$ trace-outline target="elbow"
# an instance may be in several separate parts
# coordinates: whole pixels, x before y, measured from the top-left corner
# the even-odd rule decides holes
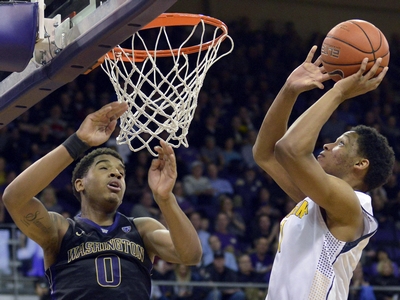
[[[255,161],[255,162],[259,163],[259,162],[261,159],[261,154],[258,148],[257,146],[256,148],[256,144],[255,144],[252,149],[252,154]]]
[[[192,254],[191,261],[188,263],[191,265],[197,265],[201,262],[203,253],[201,245],[198,246],[196,250],[195,249],[193,256]]]
[[[254,160],[259,166],[263,165],[267,163],[271,157],[269,154],[271,154],[268,150],[263,147],[260,147],[256,142],[253,147],[252,149],[252,153]]]
[[[286,139],[282,137],[275,145],[274,151],[276,159],[280,164],[284,166],[286,164],[296,159],[296,153],[298,153],[298,151],[296,151],[295,145]]]
[[[185,265],[192,266],[198,265],[201,261],[202,257],[202,251],[201,246],[198,250],[193,252],[189,255],[184,258],[181,259],[181,263]]]
[[[7,205],[11,200],[12,197],[10,191],[10,186],[7,186],[4,191],[1,197],[1,201],[2,201],[5,207],[7,207]]]

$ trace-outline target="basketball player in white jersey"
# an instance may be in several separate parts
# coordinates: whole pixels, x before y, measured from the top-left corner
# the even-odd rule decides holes
[[[321,153],[316,158],[313,153],[321,128],[340,104],[346,100],[376,89],[384,78],[388,68],[384,68],[379,75],[375,76],[381,62],[380,58],[366,74],[367,59],[362,62],[359,72],[339,81],[305,112],[287,129],[288,120],[297,97],[303,92],[316,88],[324,89],[323,83],[330,78],[321,64],[321,59],[311,62],[318,47],[314,46],[303,63],[291,73],[266,114],[253,149],[254,157],[259,166],[268,173],[298,205],[281,221],[279,243],[270,278],[267,300],[347,299],[352,274],[369,239],[377,231],[377,222],[372,215],[371,198],[365,193],[384,184],[392,171],[394,162],[394,154],[386,139],[375,130],[365,126],[358,126],[338,137],[336,141],[324,145]]]

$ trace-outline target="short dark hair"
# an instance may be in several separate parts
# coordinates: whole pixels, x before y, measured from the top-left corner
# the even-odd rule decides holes
[[[393,150],[388,143],[388,140],[374,128],[363,125],[359,125],[352,128],[351,130],[356,132],[358,136],[357,141],[359,154],[369,160],[369,167],[364,179],[364,182],[367,187],[368,191],[384,185],[390,176],[393,170],[395,159],[395,155]]]
[[[92,151],[83,157],[76,165],[73,171],[71,183],[72,183],[72,190],[75,197],[81,202],[81,200],[80,193],[76,191],[74,183],[75,183],[76,179],[84,177],[93,163],[95,158],[98,156],[103,155],[111,155],[115,157],[120,160],[123,164],[124,162],[122,158],[118,152],[110,148],[102,147],[104,148],[98,148]]]

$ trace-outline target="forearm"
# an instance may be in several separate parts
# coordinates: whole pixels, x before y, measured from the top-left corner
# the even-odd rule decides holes
[[[159,206],[162,213],[168,226],[168,229],[177,254],[182,262],[189,265],[193,265],[198,263],[201,260],[202,252],[201,244],[196,231],[192,224],[185,214],[180,208],[175,197],[172,193],[168,201],[159,201]]]
[[[282,140],[284,142],[284,146],[289,148],[297,155],[308,155],[314,151],[315,145],[322,127],[327,121],[332,114],[343,101],[341,93],[334,88],[326,93],[306,111],[295,121],[284,136]]]
[[[289,118],[298,95],[290,90],[285,83],[269,109],[263,121],[253,148],[253,153],[254,157],[257,162],[267,160],[274,155],[274,148],[276,143],[286,132]]]

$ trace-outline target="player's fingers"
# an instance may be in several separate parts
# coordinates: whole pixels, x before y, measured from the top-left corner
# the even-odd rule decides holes
[[[378,58],[372,67],[365,76],[365,77],[370,78],[376,77],[375,76],[377,71],[382,61],[382,58]]]
[[[314,65],[321,67],[319,68],[321,69],[322,67],[324,71],[325,69],[323,67],[322,63],[322,59],[321,55],[315,60]]]
[[[367,66],[368,60],[368,58],[364,58],[362,61],[361,66],[360,64],[360,68],[359,70],[356,74],[360,76],[361,77],[363,77],[363,75],[365,72]]]
[[[323,82],[327,81],[331,79],[330,75],[324,70],[322,73],[323,73],[322,77],[321,82]]]
[[[312,60],[317,49],[317,47],[315,44],[310,50],[306,58],[305,62],[306,62],[310,63]]]
[[[377,79],[381,82],[385,76],[389,68],[388,67],[384,67],[382,71],[381,72],[377,77]]]
[[[128,104],[124,102],[118,103],[120,102],[114,102],[110,104],[111,109],[106,111],[106,115],[110,120],[114,120],[119,118],[128,108]]]
[[[164,156],[164,152],[162,147],[160,146],[156,146],[154,147],[155,153],[156,151],[158,155],[158,159],[163,160]]]

